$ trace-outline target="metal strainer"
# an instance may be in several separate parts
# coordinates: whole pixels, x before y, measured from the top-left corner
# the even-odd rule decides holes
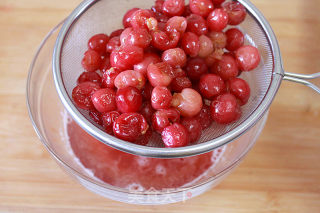
[[[90,134],[102,142],[117,149],[133,154],[142,156],[167,158],[184,157],[195,155],[207,152],[232,141],[252,127],[264,114],[268,109],[275,96],[280,85],[283,79],[304,84],[310,87],[320,94],[320,89],[313,84],[305,80],[320,77],[320,73],[309,75],[303,75],[288,73],[284,72],[279,47],[275,36],[268,22],[257,8],[249,0],[238,0],[246,7],[248,14],[246,20],[240,26],[241,30],[246,33],[245,42],[258,48],[261,55],[261,62],[258,68],[250,72],[243,72],[241,78],[245,79],[249,83],[251,90],[251,95],[250,99],[246,105],[242,107],[242,117],[235,123],[227,126],[223,125],[214,124],[203,132],[202,136],[199,141],[195,144],[179,148],[163,148],[160,137],[156,135],[152,136],[150,143],[146,146],[141,146],[118,139],[106,133],[100,128],[94,124],[86,111],[78,109],[73,103],[71,96],[73,89],[76,85],[77,78],[83,71],[81,64],[82,57],[87,48],[87,41],[93,35],[99,33],[109,33],[117,29],[122,27],[122,17],[128,9],[135,7],[146,8],[150,8],[155,0],[85,0],[76,8],[66,20],[57,39],[53,56],[53,70],[55,85],[62,103],[73,118],[80,126]]]

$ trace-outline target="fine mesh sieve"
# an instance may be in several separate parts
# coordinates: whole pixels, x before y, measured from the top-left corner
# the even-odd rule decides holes
[[[250,44],[258,48],[261,55],[261,62],[258,68],[250,72],[243,72],[240,77],[244,79],[249,83],[251,90],[251,96],[247,104],[242,107],[242,116],[237,122],[230,125],[222,125],[214,124],[204,131],[200,139],[197,143],[185,147],[177,148],[164,148],[159,135],[154,134],[147,146],[142,146],[123,141],[112,136],[106,133],[93,122],[88,114],[85,110],[78,109],[73,103],[72,98],[72,90],[76,85],[77,79],[84,70],[81,65],[83,54],[87,48],[87,42],[92,35],[99,33],[104,33],[108,34],[113,31],[122,27],[122,18],[126,11],[134,7],[146,9],[150,8],[153,4],[155,0],[129,0],[85,0],[74,10],[65,22],[61,30],[56,43],[53,56],[53,69],[55,84],[59,95],[62,102],[72,117],[83,129],[102,142],[117,149],[130,153],[150,157],[158,157],[165,158],[184,157],[204,153],[223,145],[233,140],[245,132],[257,122],[263,115],[269,107],[278,89],[283,78],[301,83],[306,84],[319,92],[319,88],[312,84],[304,80],[296,78],[308,78],[317,77],[320,73],[310,76],[284,73],[282,66],[281,56],[277,41],[273,32],[269,24],[263,16],[252,3],[247,0],[239,0],[246,8],[248,13],[246,20],[238,27],[246,34],[245,43]]]

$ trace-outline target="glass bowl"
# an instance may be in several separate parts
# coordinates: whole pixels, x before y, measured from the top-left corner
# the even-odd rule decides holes
[[[179,159],[156,159],[131,155],[114,149],[103,144],[94,139],[72,121],[59,99],[54,84],[52,72],[52,54],[54,46],[61,24],[49,33],[40,46],[34,58],[30,68],[27,84],[27,103],[29,114],[35,130],[43,144],[63,170],[88,189],[102,196],[118,201],[137,204],[165,204],[183,201],[198,195],[215,186],[221,181],[227,177],[242,160],[254,144],[261,132],[267,119],[267,112],[262,119],[237,139],[224,146],[205,154]],[[98,170],[87,169],[84,165],[90,168],[90,151],[85,153],[88,158],[80,160],[75,156],[75,152],[79,154],[79,149],[72,149],[70,145],[70,131],[79,137],[73,139],[73,143],[80,144],[95,144],[102,150],[106,150],[104,157],[114,156],[106,159],[110,162],[103,170],[101,175]],[[120,159],[125,166],[120,166],[119,161],[115,162],[115,158]],[[155,170],[145,169],[148,164],[153,164],[148,167]],[[97,169],[98,164],[92,166]]]

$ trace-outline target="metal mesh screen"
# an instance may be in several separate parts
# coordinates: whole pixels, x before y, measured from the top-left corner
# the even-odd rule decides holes
[[[122,27],[122,18],[127,10],[134,7],[145,8],[150,8],[153,4],[155,0],[120,0],[116,1],[108,0],[101,0],[94,4],[83,13],[73,24],[66,35],[61,51],[61,61],[60,59],[61,74],[65,88],[71,101],[72,90],[76,85],[76,81],[80,74],[84,71],[81,65],[83,54],[87,49],[87,42],[92,35],[99,33],[103,33],[110,34],[112,31]],[[266,35],[262,28],[252,15],[248,14],[246,19],[239,27],[242,32],[246,35],[245,40],[246,44],[251,44],[259,49],[261,56],[261,62],[258,68],[250,72],[243,72],[240,77],[244,79],[249,83],[251,90],[251,96],[247,104],[242,107],[242,117],[236,123],[229,125],[222,125],[214,124],[203,132],[202,136],[198,143],[206,142],[223,135],[230,131],[245,121],[254,110],[256,110],[268,91],[272,78],[274,64],[273,59],[272,51]],[[158,135],[154,135],[148,146],[162,147],[161,139]],[[79,110],[88,120],[92,121],[87,112]]]

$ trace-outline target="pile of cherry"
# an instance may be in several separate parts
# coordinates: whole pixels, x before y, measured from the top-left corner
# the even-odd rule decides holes
[[[123,24],[125,28],[114,31],[110,35],[102,34],[94,35],[88,42],[88,49],[85,53],[81,64],[85,70],[78,79],[77,86],[73,89],[72,96],[75,104],[80,108],[88,111],[92,119],[104,128],[106,132],[121,139],[141,145],[147,145],[153,131],[161,134],[165,147],[178,147],[185,146],[196,141],[200,138],[202,130],[209,127],[213,121],[220,124],[229,124],[238,120],[241,115],[241,106],[247,103],[250,96],[250,87],[245,80],[238,78],[242,71],[250,71],[256,68],[260,62],[260,55],[256,47],[244,45],[244,35],[239,29],[232,27],[222,32],[228,25],[237,26],[246,18],[246,9],[239,3],[234,1],[228,2],[221,0],[190,0],[190,5],[185,5],[184,0],[156,0],[155,5],[150,9],[143,9],[133,8],[126,13],[123,18]]]

